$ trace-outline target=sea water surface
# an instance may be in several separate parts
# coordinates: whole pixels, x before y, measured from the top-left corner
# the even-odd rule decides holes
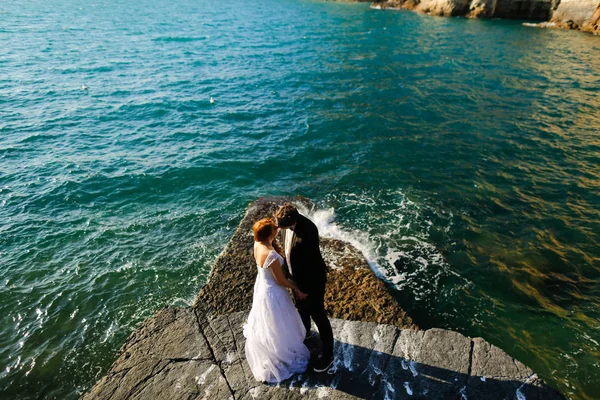
[[[127,335],[161,306],[190,304],[250,202],[262,195],[304,195],[316,201],[320,210],[312,214],[323,234],[352,241],[364,252],[379,275],[387,279],[399,302],[421,327],[443,327],[484,338],[518,358],[571,399],[591,399],[600,397],[600,37],[574,32],[527,28],[519,21],[434,18],[407,12],[371,11],[367,4],[344,4],[303,0],[207,1],[124,0],[82,1],[14,0],[0,3],[0,398],[78,398],[106,372]]]

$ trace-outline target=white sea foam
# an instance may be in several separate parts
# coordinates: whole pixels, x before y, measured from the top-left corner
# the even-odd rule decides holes
[[[415,377],[418,375],[418,373],[416,369],[416,364],[417,364],[414,360],[410,360],[408,365],[411,372],[414,378]]]
[[[531,23],[525,22],[521,24],[524,25],[522,26],[541,28],[554,28],[557,26],[555,22],[551,22]]]
[[[413,391],[410,386],[408,382],[404,382],[404,387],[406,391],[406,393],[410,396],[412,396],[413,392]]]
[[[384,400],[393,400],[397,397],[395,394],[395,390],[393,386],[388,384],[384,387],[386,387],[385,396],[384,395]],[[392,390],[389,389],[391,388]]]
[[[369,372],[368,379],[370,386],[374,387],[376,383],[376,376]]]
[[[172,306],[178,306],[189,307],[193,305],[194,299],[194,298],[185,299],[183,298],[177,297],[172,300],[171,303]]]
[[[435,209],[431,206],[418,204],[400,190],[387,190],[373,193],[337,193],[326,199],[325,204],[334,204],[335,208],[327,206],[310,210],[299,205],[299,211],[315,222],[322,236],[341,240],[351,244],[364,255],[370,267],[376,275],[401,290],[410,285],[412,293],[417,300],[436,290],[439,280],[448,275],[460,276],[447,266],[440,251],[430,243],[429,235],[432,228],[449,233],[453,223],[454,216],[451,212]],[[337,222],[337,212],[344,216],[348,221]],[[436,215],[436,223],[432,221],[431,215]]]
[[[131,262],[127,262],[126,264],[118,268],[117,268],[116,272],[122,272],[129,269],[133,268],[133,263]]]
[[[522,390],[523,390],[524,386],[529,384],[533,381],[537,379],[537,374],[533,373],[525,379],[523,383],[518,387],[515,393],[517,400],[526,400],[526,397]]]
[[[102,343],[104,343],[112,337],[115,333],[117,329],[117,323],[114,321],[113,321],[108,328],[105,333],[104,337],[101,342]]]
[[[395,388],[392,383],[384,379],[382,381],[385,385],[386,393],[386,397],[388,397],[388,394],[391,394],[395,393]],[[394,397],[393,395],[392,397]]]
[[[376,262],[377,256],[373,244],[369,242],[368,234],[356,231],[352,232],[345,230],[335,222],[335,210],[331,208],[313,211],[299,210],[312,220],[319,230],[320,236],[341,240],[351,244],[360,251],[365,257],[369,265],[375,273],[379,273],[380,277],[387,275],[382,271],[380,271],[378,263]]]

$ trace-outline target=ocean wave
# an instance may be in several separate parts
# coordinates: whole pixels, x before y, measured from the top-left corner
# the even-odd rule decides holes
[[[25,137],[20,140],[19,143],[22,144],[27,144],[39,142],[46,143],[51,142],[62,137],[64,137],[64,135],[60,134],[48,134],[36,133],[38,134],[33,134]]]
[[[166,36],[163,36],[152,39],[152,41],[159,42],[189,42],[202,41],[206,40],[210,37],[209,36],[197,37],[190,37]]]

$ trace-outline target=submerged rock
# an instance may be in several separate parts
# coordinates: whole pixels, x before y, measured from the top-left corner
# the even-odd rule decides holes
[[[330,315],[335,341],[335,363],[328,373],[318,374],[308,371],[275,385],[262,384],[254,379],[245,358],[243,328],[251,304],[252,288],[256,273],[252,251],[251,225],[257,220],[270,215],[286,198],[261,198],[251,205],[228,245],[216,261],[208,282],[201,290],[193,307],[184,308],[166,307],[147,320],[127,339],[110,370],[81,398],[87,399],[306,399],[352,399],[454,398],[501,399],[511,398],[544,399],[562,399],[561,395],[538,378],[532,370],[481,338],[471,339],[456,332],[440,329],[418,330],[370,269],[360,252],[347,243],[331,239],[322,239],[322,251],[330,268],[326,300],[327,311]],[[320,341],[316,332],[306,343],[314,357],[319,353]],[[306,199],[294,199],[305,208],[313,207]]]

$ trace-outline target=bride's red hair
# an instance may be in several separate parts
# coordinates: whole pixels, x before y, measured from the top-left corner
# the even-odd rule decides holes
[[[254,235],[254,240],[260,242],[265,242],[268,238],[272,236],[276,229],[276,226],[272,218],[265,218],[258,221],[254,224],[252,228]]]
[[[270,238],[277,228],[273,219],[269,218],[265,218],[258,221],[254,224],[252,228],[254,236],[254,240],[258,242],[264,242]],[[272,243],[273,247],[277,253],[284,257],[285,257],[283,248],[279,244],[276,237]]]

